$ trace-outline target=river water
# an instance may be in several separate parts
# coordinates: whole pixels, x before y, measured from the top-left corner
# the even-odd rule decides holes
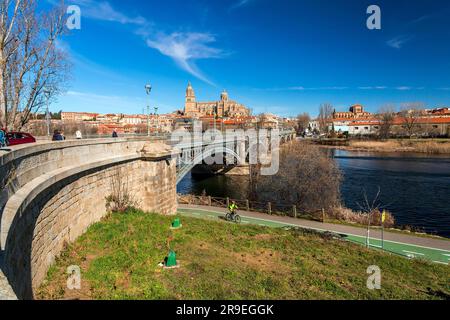
[[[381,192],[377,202],[394,214],[397,224],[416,227],[430,233],[436,234],[450,238],[450,156],[431,155],[407,153],[373,153],[336,150],[331,151],[341,170],[344,178],[341,188],[341,195],[343,203],[348,207],[358,211],[364,203],[364,192],[369,200],[373,200],[380,188]],[[178,193],[200,195],[204,190],[209,195],[218,197],[245,198],[245,190],[247,186],[246,177],[211,176],[213,177],[196,177],[188,175],[178,184]]]

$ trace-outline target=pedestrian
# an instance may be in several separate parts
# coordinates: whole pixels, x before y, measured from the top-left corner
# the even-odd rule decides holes
[[[1,128],[0,131],[0,148],[6,147],[7,143],[6,142],[6,130],[5,128]]]
[[[118,134],[116,130],[114,128],[112,135],[113,138],[118,138]]]
[[[82,134],[80,130],[77,130],[75,134],[77,140],[81,140],[82,138]]]
[[[54,130],[54,135],[53,133],[52,141],[64,141],[64,137],[63,136],[60,132],[59,130]]]

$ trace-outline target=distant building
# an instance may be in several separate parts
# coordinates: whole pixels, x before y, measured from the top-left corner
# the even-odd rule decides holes
[[[122,121],[124,124],[131,125],[138,125],[146,122],[146,116],[142,115],[124,115],[122,119]]]
[[[184,111],[186,116],[190,117],[199,118],[203,116],[209,116],[228,117],[232,118],[249,116],[251,111],[243,105],[234,101],[230,100],[227,91],[222,91],[220,101],[208,102],[197,102],[194,90],[190,82],[186,90],[185,105]]]
[[[356,104],[356,105],[351,106],[348,112],[338,112],[334,111],[333,114],[333,120],[342,119],[342,120],[346,119],[350,119],[367,118],[371,116],[372,116],[372,114],[364,111],[364,107],[360,104]]]
[[[96,113],[78,112],[61,112],[61,120],[64,122],[74,122],[91,121],[95,121],[97,116],[100,115]]]
[[[263,129],[275,129],[279,128],[279,126],[280,122],[278,117],[276,115],[268,113],[267,113],[260,115],[258,121],[258,128]]]
[[[320,124],[318,120],[316,119],[317,120],[312,120],[310,121],[307,129],[307,133],[321,132],[320,131]]]
[[[328,126],[329,130],[334,129],[335,132],[350,132],[350,125],[356,120],[363,120],[361,121],[368,120],[374,116],[370,113],[364,111],[364,106],[357,104],[350,107],[348,112],[338,112],[334,111],[332,117],[328,122]]]

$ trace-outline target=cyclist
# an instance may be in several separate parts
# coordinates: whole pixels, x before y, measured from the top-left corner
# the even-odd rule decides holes
[[[228,208],[232,217],[233,219],[235,215],[237,210],[238,210],[238,208],[235,202],[233,200],[231,204],[230,204]]]

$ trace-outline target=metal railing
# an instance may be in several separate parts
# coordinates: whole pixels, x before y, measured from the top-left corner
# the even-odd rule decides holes
[[[323,209],[307,212],[298,209],[296,205],[292,205],[276,203],[252,201],[245,199],[246,200],[217,197],[206,196],[188,195],[182,195],[178,194],[178,204],[195,205],[215,207],[224,208],[228,208],[229,204],[234,201],[240,210],[243,211],[265,213],[269,215],[282,216],[297,218],[315,221],[324,222],[325,214]]]

